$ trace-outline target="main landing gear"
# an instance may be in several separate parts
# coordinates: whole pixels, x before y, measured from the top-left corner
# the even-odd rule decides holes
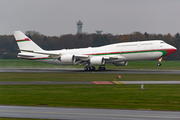
[[[103,71],[107,69],[104,67],[99,66],[98,69],[98,70]]]
[[[95,69],[95,67],[93,66],[87,66],[83,69],[86,71],[94,71]]]
[[[93,66],[89,66],[89,65],[85,67],[84,70],[87,71],[95,71],[97,69]],[[106,68],[101,66],[99,66],[98,69],[99,71],[103,71],[107,69]]]
[[[159,61],[157,65],[160,66],[161,66],[162,57],[157,60]]]

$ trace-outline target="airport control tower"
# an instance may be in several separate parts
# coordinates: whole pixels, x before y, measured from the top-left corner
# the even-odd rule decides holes
[[[77,23],[77,34],[82,34],[82,27],[83,23],[79,20]]]

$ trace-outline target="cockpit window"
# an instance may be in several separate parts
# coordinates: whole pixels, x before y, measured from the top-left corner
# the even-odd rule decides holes
[[[166,42],[160,42],[162,44]]]

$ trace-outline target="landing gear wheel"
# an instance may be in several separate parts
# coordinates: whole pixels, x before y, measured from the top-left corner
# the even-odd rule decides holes
[[[161,63],[156,64],[159,66],[161,66]]]
[[[100,67],[97,69],[101,71],[102,70],[103,71],[107,69],[104,67]]]
[[[88,69],[88,67],[84,67],[84,70],[87,71]]]
[[[87,67],[87,70],[90,71],[91,69],[91,67]]]
[[[92,71],[90,70],[94,71],[95,69],[95,67],[93,66],[88,66],[84,67],[84,70],[87,71]]]
[[[94,71],[95,69],[95,67],[93,66],[91,66],[91,70]]]
[[[106,68],[104,67],[102,67],[102,70],[106,70]]]
[[[101,68],[103,71],[107,69],[104,67]]]

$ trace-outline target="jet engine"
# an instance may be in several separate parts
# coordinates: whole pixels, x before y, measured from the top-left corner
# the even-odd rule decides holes
[[[92,57],[90,60],[90,64],[93,65],[104,65],[105,63],[105,59],[102,57]]]
[[[74,55],[62,55],[59,59],[61,62],[66,63],[73,63],[77,60],[76,59]]]
[[[118,62],[112,63],[116,66],[125,66],[129,63],[127,61],[123,61],[122,62]]]

